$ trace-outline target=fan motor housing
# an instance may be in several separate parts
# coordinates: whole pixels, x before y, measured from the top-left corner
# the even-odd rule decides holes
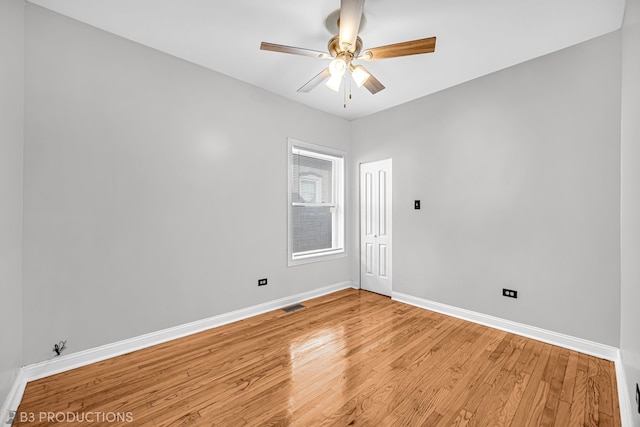
[[[339,35],[335,35],[329,40],[327,48],[329,53],[332,57],[336,57],[344,53],[347,53],[354,57],[358,56],[362,48],[363,42],[362,44],[362,39],[358,36],[356,40],[356,45],[355,50],[351,52],[351,51],[347,52],[343,50],[340,46],[339,39]]]

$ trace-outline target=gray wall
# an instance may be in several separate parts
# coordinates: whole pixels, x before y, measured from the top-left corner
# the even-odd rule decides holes
[[[394,267],[393,290],[399,292],[615,346],[619,344],[620,295],[620,211],[619,188],[620,164],[620,33],[613,33],[353,122],[352,170],[361,162],[392,157],[394,165]],[[519,290],[517,301],[500,296],[503,287]],[[422,200],[422,210],[413,210],[413,199]],[[358,277],[358,260],[353,260],[352,275]]]
[[[2,306],[0,310],[0,328],[3,346],[0,356],[0,406],[4,401],[21,363],[22,329],[21,263],[22,191],[23,114],[24,46],[24,2],[20,0],[1,0],[0,5],[0,240],[0,299]]]
[[[27,8],[25,121],[24,294],[24,363],[30,363],[52,357],[51,346],[60,339],[67,339],[70,353],[351,279],[348,258],[287,268],[287,154],[287,136],[349,151],[349,123],[230,78],[136,44],[32,5]],[[270,285],[258,288],[257,279],[267,277]]]
[[[635,409],[635,386],[640,380],[640,311],[638,307],[640,303],[640,119],[640,0],[627,0],[627,7],[622,34],[623,56],[622,79],[622,142],[621,146],[622,156],[621,171],[621,234],[622,276],[621,285],[621,332],[620,345],[630,401]],[[633,409],[634,426],[640,427],[640,415]]]

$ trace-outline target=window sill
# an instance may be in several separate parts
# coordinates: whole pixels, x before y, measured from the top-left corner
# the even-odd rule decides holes
[[[294,259],[288,259],[288,266],[290,267],[299,265],[312,263],[331,260],[342,258],[347,256],[346,252],[343,248],[342,250],[320,255],[313,255],[305,256]]]

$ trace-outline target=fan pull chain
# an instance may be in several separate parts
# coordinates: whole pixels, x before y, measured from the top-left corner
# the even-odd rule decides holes
[[[343,92],[343,103],[344,101],[343,108],[347,109],[346,108],[347,104],[346,99],[347,95],[347,85],[345,81],[345,84],[342,86],[344,87]],[[343,78],[344,80],[344,77]]]
[[[347,82],[344,82],[343,97],[343,108],[345,108],[346,110],[347,104]],[[352,88],[351,79],[347,78],[345,78],[348,82],[348,99],[351,100],[352,98]]]

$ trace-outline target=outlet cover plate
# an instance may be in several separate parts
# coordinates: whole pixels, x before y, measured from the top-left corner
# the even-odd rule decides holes
[[[517,299],[517,291],[503,288],[502,293],[503,296]]]

